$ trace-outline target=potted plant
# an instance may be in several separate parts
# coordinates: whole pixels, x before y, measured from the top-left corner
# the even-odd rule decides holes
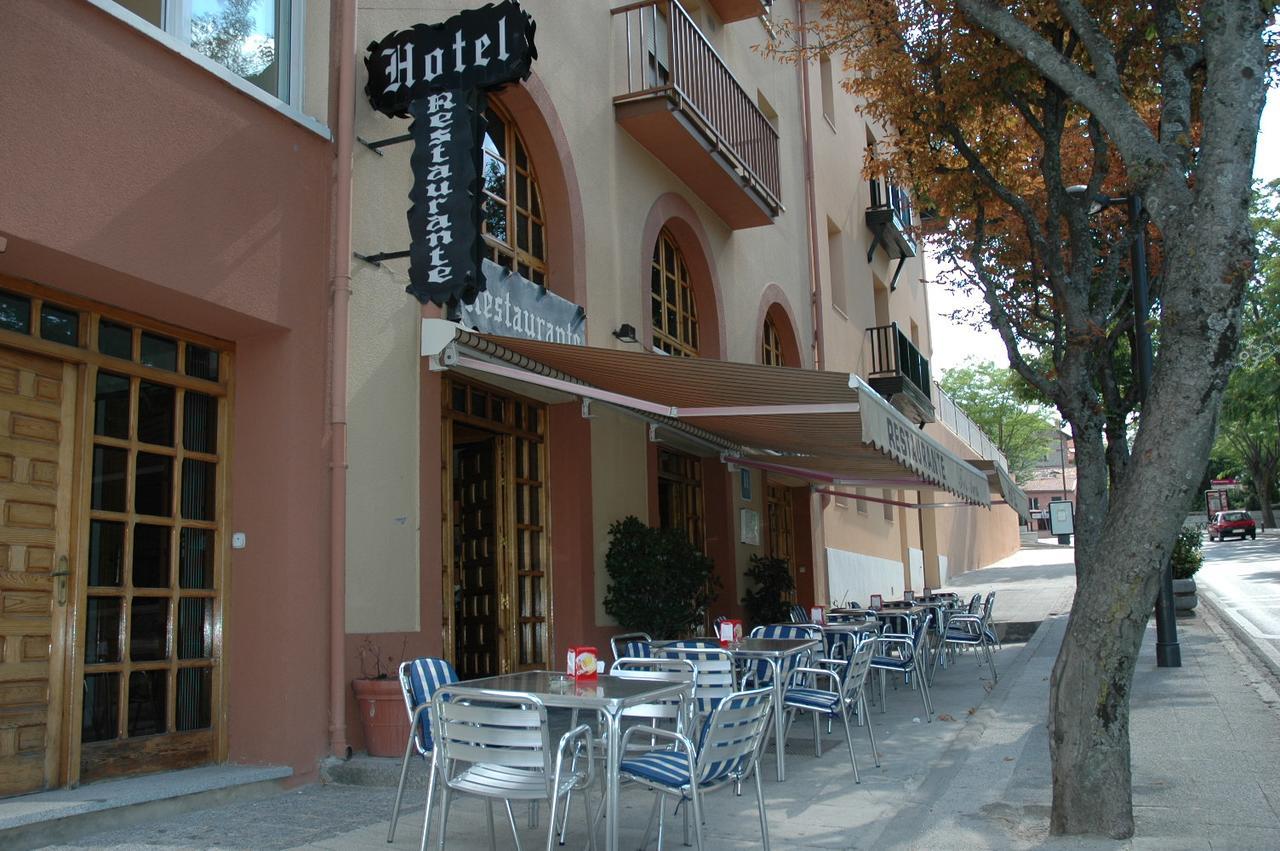
[[[682,529],[652,529],[632,515],[612,524],[609,531],[610,543],[605,562],[610,579],[604,601],[605,611],[627,630],[642,631],[657,639],[684,637],[707,628],[706,614],[720,584],[714,575],[712,561],[692,544]]]
[[[367,636],[362,640],[359,652],[362,676],[352,680],[352,688],[356,698],[361,726],[367,751],[370,756],[394,757],[402,755],[408,737],[410,725],[397,672],[397,663],[391,655],[383,655],[380,645],[374,638]]]
[[[790,597],[795,588],[788,561],[777,557],[752,555],[744,576],[756,586],[747,589],[742,599],[748,622],[753,626],[784,622],[789,619],[791,606]]]
[[[1194,575],[1203,564],[1202,541],[1200,529],[1195,527],[1184,527],[1178,534],[1171,556],[1175,610],[1190,612],[1198,605],[1197,590]]]

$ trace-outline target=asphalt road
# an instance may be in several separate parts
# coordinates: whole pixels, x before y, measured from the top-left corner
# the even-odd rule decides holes
[[[1280,530],[1269,529],[1254,540],[1229,539],[1225,541],[1204,542],[1205,562],[1196,576],[1197,585],[1210,593],[1223,611],[1244,631],[1254,639],[1274,662],[1280,662]]]

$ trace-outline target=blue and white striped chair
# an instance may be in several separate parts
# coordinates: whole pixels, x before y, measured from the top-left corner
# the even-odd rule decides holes
[[[871,667],[880,671],[880,698],[882,714],[885,710],[885,688],[886,672],[893,671],[909,678],[915,687],[919,688],[927,717],[931,724],[933,712],[925,668],[925,655],[932,614],[927,613],[916,621],[914,635],[882,634],[877,640],[877,649],[882,655],[873,655]]]
[[[806,624],[813,623],[810,614],[803,606],[798,604],[792,604],[789,615],[791,622],[797,624]]]
[[[785,691],[784,705],[788,715],[788,731],[792,714],[802,711],[813,713],[815,757],[822,756],[819,715],[831,719],[839,717],[844,724],[851,762],[856,783],[860,783],[849,720],[851,713],[859,713],[865,722],[876,767],[881,766],[866,706],[865,685],[875,648],[875,636],[868,636],[859,643],[848,660],[830,659],[820,660],[821,667],[795,669],[790,673],[793,681],[800,676],[807,676],[815,681],[815,687],[806,687],[789,683]],[[831,688],[817,688],[823,684]]]
[[[649,658],[653,656],[651,643],[652,639],[649,634],[642,632],[634,632],[616,635],[610,638],[610,646],[614,661],[624,658]]]
[[[749,776],[754,780],[762,837],[762,846],[766,851],[770,848],[765,807],[757,764],[769,723],[773,689],[763,688],[732,694],[720,702],[702,726],[696,741],[683,734],[652,727],[638,726],[628,729],[620,744],[625,754],[630,738],[635,735],[670,741],[670,746],[653,749],[637,756],[625,758],[620,765],[620,775],[656,792],[655,802],[641,847],[647,844],[653,825],[653,815],[658,814],[658,844],[661,848],[663,825],[662,801],[666,797],[676,797],[691,804],[697,849],[703,849],[702,822],[702,795],[731,784],[737,789]]]
[[[995,667],[992,646],[998,643],[990,622],[994,604],[995,591],[990,591],[979,614],[955,614],[950,617],[944,639],[945,647],[949,649],[959,646],[980,649],[991,670],[994,682],[998,682],[998,674]]]
[[[809,624],[772,624],[754,627],[749,635],[754,638],[804,640],[814,640],[818,642],[818,648],[813,652],[805,652],[789,655],[780,660],[778,672],[782,682],[786,683],[792,669],[807,665],[814,656],[822,656],[825,652],[825,640],[824,633],[820,626]],[[772,683],[773,668],[766,660],[757,660],[748,667],[743,679],[744,687],[758,687]]]
[[[693,705],[698,717],[706,717],[727,697],[737,691],[738,684],[733,655],[720,647],[717,641],[714,647],[701,646],[698,639],[665,645],[658,649],[656,655],[660,658],[685,661],[692,664],[694,671]]]
[[[424,657],[401,663],[399,669],[399,677],[411,729],[406,745],[387,841],[393,842],[402,800],[410,757],[415,751],[425,759],[432,755],[433,745],[430,724],[430,710],[434,693],[442,686],[457,683],[459,679],[454,668],[447,660],[431,657]]]

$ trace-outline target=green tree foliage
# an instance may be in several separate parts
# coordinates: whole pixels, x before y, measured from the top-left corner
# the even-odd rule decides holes
[[[1026,386],[1018,375],[991,362],[968,359],[963,365],[946,371],[939,381],[940,386],[973,421],[992,439],[1007,459],[1010,473],[1020,479],[1030,472],[1036,461],[1046,455],[1054,442],[1045,436],[1055,431],[1048,409],[1043,406],[1028,403],[1021,388]]]
[[[747,589],[742,599],[749,626],[787,622],[791,607],[790,596],[795,587],[787,560],[770,556],[760,556],[752,555],[745,576],[754,586]]]
[[[1203,564],[1202,541],[1200,528],[1184,527],[1179,533],[1172,551],[1171,560],[1174,578],[1179,579],[1191,579]]]
[[[1246,288],[1239,354],[1227,387],[1219,422],[1216,453],[1231,459],[1244,471],[1259,502],[1265,527],[1274,527],[1275,519],[1271,505],[1275,498],[1277,473],[1280,469],[1280,181],[1272,181],[1255,194],[1254,224],[1257,230],[1258,263],[1256,275]]]
[[[706,613],[719,588],[719,580],[712,574],[713,562],[692,545],[683,530],[650,528],[632,515],[611,524],[609,531],[610,543],[606,558],[606,568],[610,580],[604,600],[605,611],[627,629],[646,632],[656,639],[678,638],[702,629]]]

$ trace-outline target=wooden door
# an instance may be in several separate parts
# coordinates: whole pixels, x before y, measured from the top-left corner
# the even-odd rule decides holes
[[[75,370],[69,364],[0,347],[0,797],[34,791],[58,785],[62,710],[63,635],[66,615],[74,448]]]
[[[496,469],[497,439],[492,437],[454,447],[453,459],[455,624],[455,664],[461,678],[472,678],[499,674],[499,638],[498,633],[501,592],[498,567],[499,554]]]
[[[793,505],[791,488],[770,483],[766,485],[768,552],[771,557],[783,559],[787,562],[798,593],[798,579],[796,567],[793,526]],[[793,600],[797,597],[793,593]]]

